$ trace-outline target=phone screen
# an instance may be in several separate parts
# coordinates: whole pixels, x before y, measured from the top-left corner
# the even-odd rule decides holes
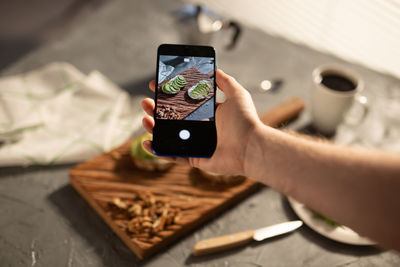
[[[155,110],[154,114],[155,122],[155,126],[153,130],[153,150],[157,155],[178,156],[210,157],[215,149],[216,143],[215,114],[215,52],[212,47],[202,46],[174,45],[162,45],[158,48],[157,63],[157,71],[155,97]]]
[[[214,69],[215,61],[213,57],[182,56],[166,55],[159,55],[157,96],[156,119],[177,120],[207,121],[214,120],[214,97],[215,93],[214,86]]]

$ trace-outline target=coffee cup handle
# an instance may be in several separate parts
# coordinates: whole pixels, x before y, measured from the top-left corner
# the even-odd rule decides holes
[[[369,107],[368,98],[365,96],[360,94],[356,94],[358,95],[355,95],[354,101],[357,105],[353,105],[347,113],[345,117],[345,123],[349,124],[350,125],[358,125],[362,123],[366,117],[369,111]]]

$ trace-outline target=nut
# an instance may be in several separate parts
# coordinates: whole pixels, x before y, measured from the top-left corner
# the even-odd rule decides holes
[[[148,221],[146,221],[142,223],[142,226],[146,228],[151,228],[152,227],[152,223]]]
[[[152,219],[150,217],[146,216],[142,218],[142,221],[145,222],[152,222]]]
[[[113,198],[112,203],[117,207],[121,209],[127,209],[128,207],[126,203],[120,200],[122,199],[118,198]]]
[[[116,197],[112,199],[109,204],[110,209],[106,213],[113,218],[118,226],[123,230],[129,234],[131,238],[138,238],[144,241],[147,239],[150,243],[154,243],[156,240],[161,241],[159,234],[162,236],[162,231],[174,229],[180,229],[178,225],[172,226],[181,220],[180,209],[171,207],[168,198],[158,198],[149,192],[140,192],[142,193],[135,194],[131,200],[124,200]]]
[[[158,118],[165,119],[179,119],[179,117],[178,112],[177,112],[175,107],[165,106],[166,105],[162,105],[157,108],[157,114]]]
[[[181,215],[179,214],[175,216],[174,219],[173,223],[175,224],[179,223],[179,222],[181,219]]]
[[[133,216],[140,216],[142,212],[142,206],[139,205],[139,204],[135,204],[129,208],[128,212]]]

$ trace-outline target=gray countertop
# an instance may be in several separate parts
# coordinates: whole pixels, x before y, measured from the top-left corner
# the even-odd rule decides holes
[[[184,265],[213,266],[400,266],[400,257],[398,253],[373,247],[359,247],[341,244],[324,238],[307,227],[303,227],[295,233],[214,255],[195,258],[190,255],[191,249],[198,240],[215,236],[264,226],[296,218],[286,199],[276,191],[266,187],[179,240],[163,251],[144,261],[140,262],[68,183],[68,171],[72,165],[61,165],[49,167],[18,167],[0,168],[0,266],[134,266],[142,264],[148,266],[180,266]],[[131,93],[132,97],[152,96],[147,89],[147,82],[155,77],[156,49],[160,43],[175,43],[179,39],[169,12],[182,4],[178,1],[123,1],[112,1],[89,17],[79,21],[71,31],[62,37],[46,44],[26,56],[0,74],[8,75],[27,71],[53,61],[68,61],[87,73],[96,68]],[[217,66],[238,79],[252,94],[260,113],[293,95],[301,96],[308,104],[311,81],[311,70],[321,64],[331,62],[344,64],[358,72],[366,82],[366,90],[378,90],[398,81],[394,78],[310,49],[264,33],[258,30],[246,27],[236,49],[232,51],[217,51]],[[257,89],[262,79],[284,79],[283,88],[275,93],[262,93]],[[307,109],[290,127],[296,129],[307,129],[310,120]]]

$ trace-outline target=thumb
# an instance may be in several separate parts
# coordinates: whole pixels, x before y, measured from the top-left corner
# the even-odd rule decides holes
[[[244,90],[240,84],[232,77],[221,70],[219,68],[216,72],[216,81],[218,88],[222,90],[225,94],[227,98],[229,98],[237,92],[241,90]]]

